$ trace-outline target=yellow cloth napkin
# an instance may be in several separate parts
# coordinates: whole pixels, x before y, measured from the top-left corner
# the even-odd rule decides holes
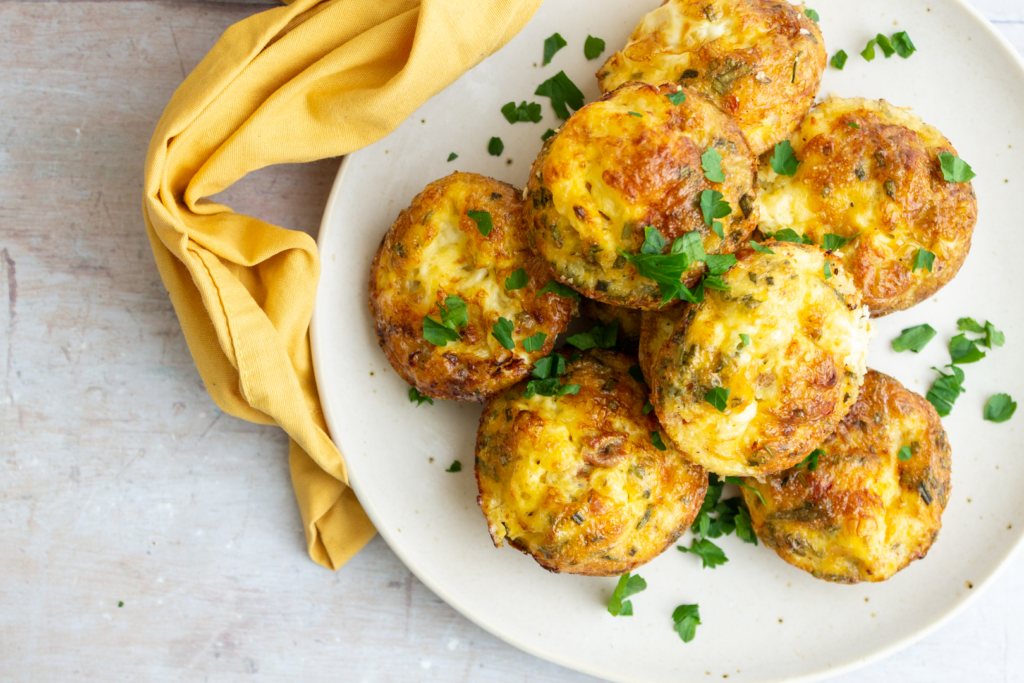
[[[290,435],[290,468],[312,559],[335,570],[363,547],[376,533],[348,485],[345,462],[327,432],[314,378],[308,330],[319,274],[316,244],[304,233],[283,229],[204,199],[223,190],[249,172],[272,164],[303,162],[342,155],[365,146],[388,134],[420,105],[511,39],[529,20],[542,0],[297,0],[291,4],[264,11],[231,26],[173,96],[157,126],[146,158],[143,211],[156,262],[207,390],[221,410],[250,421],[279,425]]]

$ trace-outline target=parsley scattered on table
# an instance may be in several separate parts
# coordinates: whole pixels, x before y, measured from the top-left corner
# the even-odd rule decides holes
[[[546,140],[554,135],[555,135],[555,131],[552,129],[547,129],[547,130],[542,136],[542,141],[546,141]]]
[[[620,577],[608,605],[608,612],[613,616],[633,616],[633,608],[631,602],[626,599],[647,589],[647,584],[645,580],[638,575],[633,577],[628,571]]]
[[[684,642],[690,642],[694,639],[696,631],[696,627],[701,624],[698,604],[679,605],[674,611],[672,617],[674,624],[674,629]]]
[[[905,59],[910,57],[916,50],[916,46],[914,45],[906,31],[902,31],[892,35],[892,45],[896,52],[900,57]]]
[[[448,157],[447,161],[450,162],[458,158],[458,154],[453,152],[448,156]]]
[[[541,104],[534,102],[529,104],[524,100],[517,106],[514,101],[506,103],[501,109],[501,112],[508,121],[513,124],[519,122],[538,122],[542,119]]]
[[[831,58],[830,62],[833,67],[839,70],[843,70],[848,58],[847,54],[844,50],[840,50]]]
[[[605,49],[605,40],[589,35],[588,36],[584,45],[584,54],[587,60],[592,60],[598,57]]]
[[[567,107],[571,107],[574,111],[580,109],[584,104],[584,95],[562,70],[558,74],[540,84],[535,92],[537,96],[549,97],[553,108],[560,119],[565,120],[569,118],[569,113]]]
[[[495,156],[499,156],[503,153],[504,149],[504,145],[502,141],[499,137],[492,137],[488,144],[488,151],[490,155]]]
[[[567,45],[567,43],[561,35],[556,32],[544,40],[544,53],[542,67],[548,64],[556,53]]]
[[[714,568],[728,562],[728,559],[722,549],[709,539],[693,539],[690,549],[683,546],[677,546],[678,551],[692,553],[698,555],[702,561],[702,568]]]
[[[939,373],[940,377],[934,381],[932,388],[926,393],[926,398],[935,408],[938,414],[942,417],[948,416],[959,394],[966,392],[962,385],[965,378],[964,372],[959,368],[953,365],[947,365],[951,370],[951,374],[947,374],[938,368],[931,368]]]
[[[452,473],[460,472],[462,468],[461,462],[458,460],[454,460],[450,467],[444,471]]]
[[[959,365],[973,363],[978,361],[986,357],[986,353],[978,349],[976,342],[967,338],[965,334],[955,335],[950,341],[949,348],[952,364]]]
[[[935,329],[928,324],[922,324],[912,327],[903,329],[900,335],[892,341],[892,347],[894,351],[899,352],[909,350],[918,354],[937,333]]]
[[[984,419],[992,422],[999,423],[1005,422],[1012,417],[1016,409],[1017,405],[1008,394],[1002,393],[991,396],[984,407]]]

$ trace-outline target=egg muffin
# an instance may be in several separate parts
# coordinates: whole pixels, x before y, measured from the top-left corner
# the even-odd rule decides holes
[[[726,291],[708,290],[702,303],[688,305],[651,365],[652,402],[665,429],[686,457],[720,475],[762,476],[794,466],[832,432],[854,403],[863,379],[870,327],[867,308],[861,304],[859,293],[837,259],[813,246],[771,241],[764,245],[774,253],[760,253],[748,247],[737,252],[737,263],[724,277]]]
[[[977,217],[977,201],[970,182],[950,183],[944,179],[938,154],[957,152],[945,137],[914,114],[883,101],[831,98],[813,108],[790,141],[800,163],[793,176],[777,175],[768,163],[761,167],[761,231],[773,232],[787,227],[823,246],[829,233],[850,241],[836,250],[875,317],[905,309],[929,297],[954,277],[967,255]],[[920,249],[935,254],[930,270],[914,262]]]
[[[506,542],[531,556],[549,571],[599,576],[617,575],[644,564],[665,550],[689,527],[701,506],[707,486],[707,474],[702,468],[685,460],[661,432],[655,416],[643,414],[647,390],[629,375],[628,368],[636,363],[635,357],[612,351],[593,350],[571,357],[559,381],[564,396],[547,396],[531,391],[527,382],[520,383],[492,401],[482,415],[476,446],[476,474],[479,490],[478,502],[486,518],[492,540],[498,548]]]
[[[456,173],[429,184],[400,215],[384,236],[372,263],[369,286],[369,303],[379,344],[391,365],[403,379],[424,394],[435,398],[484,402],[529,374],[533,362],[551,352],[557,334],[565,330],[577,307],[573,300],[550,293],[537,295],[552,278],[547,266],[532,253],[526,241],[521,193],[516,187],[476,174]],[[514,348],[509,349],[494,335],[508,329]]]
[[[581,313],[601,325],[609,325],[618,320],[618,330],[617,337],[620,343],[619,348],[635,352],[639,341],[641,329],[641,311],[607,304],[584,297],[581,303]]]
[[[653,371],[653,362],[664,343],[671,335],[686,309],[682,304],[668,305],[656,311],[643,311],[641,315],[641,330],[638,348],[639,364],[644,375],[650,384]]]
[[[937,413],[928,401],[882,373],[868,370],[858,400],[831,437],[821,444],[816,470],[811,463],[769,476],[762,484],[750,478],[745,482],[759,493],[742,490],[757,536],[785,561],[821,579],[841,583],[885,581],[913,561],[925,557],[941,527],[941,516],[950,495],[951,449]]]
[[[756,156],[788,137],[814,102],[828,57],[818,25],[804,14],[803,9],[778,0],[667,0],[661,7],[645,15],[624,48],[610,57],[597,74],[601,90],[607,92],[630,80],[656,84],[675,83],[694,88],[711,98],[717,106],[736,120]]]
[[[617,306],[652,309],[662,305],[658,284],[640,275],[621,253],[638,254],[645,241],[645,227],[652,226],[661,233],[667,248],[682,234],[697,230],[707,254],[730,253],[746,240],[758,221],[754,207],[756,162],[735,123],[698,92],[671,84],[659,87],[632,82],[577,110],[545,144],[532,167],[526,191],[530,246],[548,263],[559,280],[588,297]],[[704,191],[717,192],[731,211],[720,220],[722,237],[704,219],[700,204]],[[698,263],[682,277],[689,287],[696,283],[704,268]],[[710,165],[721,166],[721,173],[704,171]],[[723,182],[708,181],[709,174]]]

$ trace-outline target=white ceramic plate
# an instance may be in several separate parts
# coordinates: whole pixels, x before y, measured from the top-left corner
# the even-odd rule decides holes
[[[610,680],[653,682],[720,679],[727,673],[731,681],[819,680],[871,662],[915,642],[967,604],[1007,559],[1024,533],[1024,456],[1020,436],[1024,412],[1003,425],[982,421],[982,408],[989,395],[1003,391],[1024,399],[1024,335],[1020,209],[1024,204],[1024,71],[1012,48],[973,10],[955,0],[816,0],[829,54],[843,48],[851,56],[844,71],[827,68],[822,93],[881,98],[911,108],[946,134],[975,171],[980,216],[971,253],[958,277],[935,297],[911,310],[878,320],[869,364],[924,395],[935,375],[928,367],[949,362],[945,345],[961,315],[990,320],[1006,332],[1007,344],[967,370],[966,391],[945,423],[953,447],[953,491],[939,539],[928,556],[883,584],[846,586],[819,581],[781,561],[772,551],[729,537],[721,540],[731,562],[714,570],[701,570],[698,558],[671,550],[639,570],[650,589],[634,598],[635,617],[611,618],[604,609],[616,580],[549,574],[517,550],[493,547],[478,507],[472,462],[480,406],[439,401],[435,406],[415,407],[377,345],[366,301],[368,272],[377,244],[397,215],[428,182],[458,170],[479,172],[522,187],[545,130],[558,124],[547,100],[531,95],[539,83],[563,69],[592,101],[598,94],[594,72],[658,0],[548,0],[523,32],[504,48],[426,104],[390,136],[344,160],[318,236],[323,270],[313,319],[312,342],[320,393],[331,432],[346,458],[355,492],[382,536],[420,580],[460,612],[504,640],[545,659]],[[919,49],[910,59],[864,61],[858,54],[871,35],[907,30]],[[889,343],[901,329],[928,321],[941,334],[920,355],[892,353]],[[699,602],[702,621],[694,641],[685,645],[672,629],[671,613],[678,604]],[[509,125],[498,110],[505,102],[542,101],[544,121]],[[547,67],[541,67],[543,39],[557,30],[569,43]],[[588,33],[606,39],[608,51],[587,63],[582,48]],[[503,138],[506,154],[495,159],[486,150],[491,135]],[[457,458],[465,467],[458,475],[444,471]]]

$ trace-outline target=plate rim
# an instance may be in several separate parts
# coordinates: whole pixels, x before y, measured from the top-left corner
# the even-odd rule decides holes
[[[569,662],[553,654],[542,652],[493,626],[475,613],[471,608],[433,582],[405,551],[397,536],[379,524],[375,505],[364,496],[357,476],[346,468],[351,488],[380,536],[410,572],[450,607],[476,625],[500,640],[530,655],[573,671],[577,671],[599,679],[619,683],[648,683],[648,679],[629,677],[612,677],[596,668]],[[827,667],[798,676],[772,680],[782,683],[814,683],[847,674],[881,661],[923,640],[944,626],[979,599],[1024,547],[1024,533],[1019,535],[988,575],[973,583],[973,588],[955,601],[949,609],[926,626],[864,656],[834,667]],[[336,418],[337,413],[328,394],[322,391],[321,370],[324,366],[323,354],[326,344],[320,344],[320,307],[314,304],[309,327],[310,344],[317,389],[329,433],[342,431],[343,421]],[[965,0],[935,0],[965,12],[1016,65],[1020,77],[1024,82],[1024,57],[996,27],[980,11]],[[319,259],[323,265],[324,246],[337,210],[337,200],[349,170],[364,150],[360,149],[345,155],[342,159],[328,196],[316,241]],[[319,300],[320,282],[318,276],[316,300]],[[339,444],[335,443],[343,460],[345,456]],[[816,101],[823,95],[819,91]]]

